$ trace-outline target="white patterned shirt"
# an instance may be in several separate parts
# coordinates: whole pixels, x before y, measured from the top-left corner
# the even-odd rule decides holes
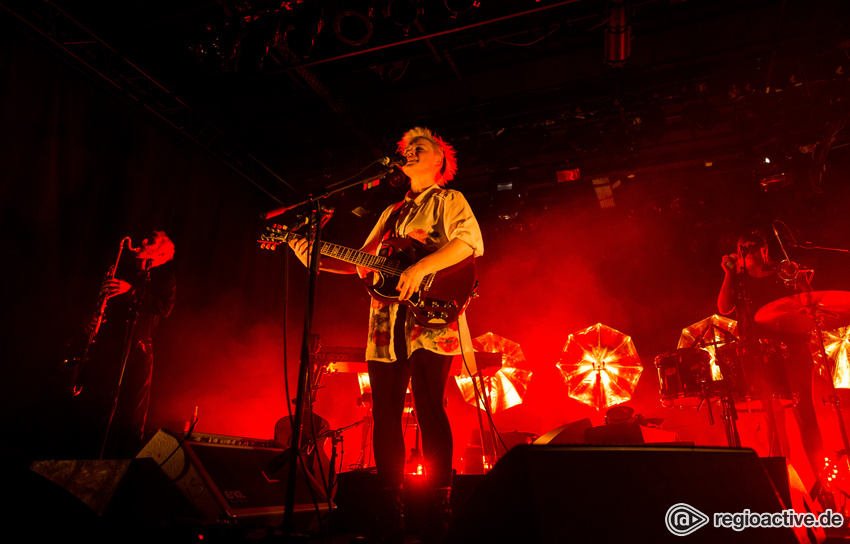
[[[435,184],[413,198],[409,191],[402,203],[391,205],[382,214],[363,246],[363,250],[377,255],[382,239],[386,236],[415,239],[434,252],[455,239],[460,239],[471,247],[476,258],[483,254],[483,242],[479,225],[467,201],[460,192],[441,188]],[[464,311],[456,322],[449,323],[445,328],[426,328],[417,322],[412,312],[406,312],[405,332],[408,355],[420,348],[446,355],[455,355],[472,351],[471,340]],[[386,304],[373,299],[370,308],[369,332],[367,340],[366,359],[371,361],[392,362],[396,360],[393,334],[399,303]],[[367,273],[360,270],[361,277]]]

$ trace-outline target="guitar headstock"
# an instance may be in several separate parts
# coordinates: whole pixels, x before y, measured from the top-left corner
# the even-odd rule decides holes
[[[290,231],[284,226],[275,224],[271,226],[266,227],[266,233],[260,234],[258,241],[262,249],[275,250],[278,245],[287,243],[291,240],[301,238],[301,236]]]

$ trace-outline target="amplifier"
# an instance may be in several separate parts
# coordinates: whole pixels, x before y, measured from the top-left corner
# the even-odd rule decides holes
[[[283,452],[275,441],[206,434],[183,434],[161,429],[145,446],[136,457],[153,459],[169,479],[190,501],[207,523],[235,519],[254,519],[261,518],[265,521],[282,519],[285,507],[289,468],[287,464],[273,473],[267,466]],[[296,481],[294,512],[325,512],[333,507],[323,488],[313,475],[299,466]]]

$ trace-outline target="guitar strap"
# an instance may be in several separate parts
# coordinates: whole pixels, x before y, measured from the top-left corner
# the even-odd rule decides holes
[[[402,201],[394,205],[395,206],[393,210],[388,217],[383,230],[381,237],[381,242],[385,241],[390,238],[395,227],[401,211],[404,206],[405,202]]]
[[[393,210],[390,214],[385,225],[381,238],[382,242],[386,240],[392,235],[392,231],[394,231],[402,210],[405,206],[406,202],[407,201],[403,200],[396,204]],[[434,190],[430,188],[425,191],[431,191],[435,194],[441,190],[439,187]]]

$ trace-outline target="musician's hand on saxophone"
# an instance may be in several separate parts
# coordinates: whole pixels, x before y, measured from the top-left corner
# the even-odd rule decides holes
[[[101,287],[100,293],[102,297],[111,298],[118,295],[126,293],[132,289],[132,285],[124,280],[114,278],[105,280]]]

